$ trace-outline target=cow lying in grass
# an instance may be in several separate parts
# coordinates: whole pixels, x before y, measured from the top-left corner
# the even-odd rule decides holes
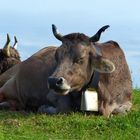
[[[123,52],[117,43],[113,41],[109,41],[105,43],[95,43],[91,44],[92,38],[88,38],[84,37],[80,34],[72,34],[64,36],[57,32],[54,26],[54,34],[56,38],[62,41],[62,45],[58,48],[55,54],[55,57],[58,64],[54,72],[48,80],[49,82],[49,87],[53,89],[58,93],[62,95],[65,95],[69,93],[69,95],[62,97],[58,100],[59,96],[54,94],[48,94],[48,99],[54,104],[48,108],[44,107],[40,108],[40,111],[45,112],[45,111],[53,114],[60,112],[66,112],[71,109],[80,109],[80,105],[81,93],[84,87],[89,84],[92,76],[95,70],[101,73],[100,76],[99,84],[96,90],[97,90],[99,98],[99,112],[104,115],[108,117],[111,113],[116,114],[121,113],[125,113],[130,110],[132,105],[131,100],[132,88],[132,84],[130,72]],[[89,63],[91,63],[95,67],[96,61],[99,62],[102,57],[106,58],[112,61],[115,66],[115,71],[113,67],[102,67],[104,65],[98,65],[99,69],[92,68]],[[100,49],[102,56],[96,52],[96,48]],[[86,40],[87,41],[80,40],[81,38]],[[93,52],[90,52],[91,47]],[[88,50],[89,49],[90,51],[86,51],[85,48]],[[109,68],[112,70],[110,72]],[[105,70],[102,69],[105,68]]]
[[[116,42],[111,41],[104,43],[95,43],[99,38],[102,30],[99,30],[96,35],[91,38],[83,34],[77,33],[70,34],[63,36],[55,30],[56,28],[53,24],[53,32],[56,38],[63,42],[60,47],[51,47],[45,48],[41,50],[29,58],[25,61],[17,65],[17,66],[8,72],[16,71],[12,77],[4,84],[0,90],[0,107],[5,109],[22,110],[20,109],[29,110],[39,110],[39,112],[53,114],[62,113],[60,112],[66,113],[72,110],[72,111],[79,110],[79,106],[80,94],[84,87],[88,85],[95,71],[101,72],[99,84],[97,90],[99,97],[99,112],[105,116],[108,116],[112,113],[123,113],[130,110],[131,106],[131,100],[132,86],[130,73],[125,58],[124,53]],[[101,49],[102,56],[97,52],[97,48]],[[55,95],[50,89],[52,89],[61,96]]]

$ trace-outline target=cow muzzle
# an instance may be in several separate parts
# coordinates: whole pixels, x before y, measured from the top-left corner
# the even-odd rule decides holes
[[[66,79],[65,79],[62,77],[57,77],[59,78],[53,77],[49,77],[48,80],[48,84],[49,88],[55,90],[53,91],[57,91],[55,92],[62,95],[64,95],[68,94],[71,88],[68,84]]]

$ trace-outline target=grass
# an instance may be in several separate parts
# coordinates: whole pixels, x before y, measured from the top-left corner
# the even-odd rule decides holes
[[[134,139],[136,140],[140,140],[140,90],[134,90],[133,97],[133,104],[134,104],[131,112],[129,112],[126,116],[122,115],[114,116],[108,119],[101,116],[89,115],[85,115],[81,113],[75,113],[68,115],[61,115],[51,116],[35,114],[31,113],[32,114],[27,114],[16,112],[1,111],[0,114],[0,140],[125,140],[129,139],[130,140]]]

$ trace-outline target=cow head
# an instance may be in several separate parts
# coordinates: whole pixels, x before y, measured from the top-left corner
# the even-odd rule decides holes
[[[20,57],[18,51],[15,49],[17,49],[17,45],[18,41],[17,41],[16,37],[14,37],[15,41],[13,46],[10,45],[10,38],[8,34],[7,35],[7,40],[3,48],[4,49],[0,49],[0,73],[1,73],[7,70],[7,69],[20,62]]]
[[[53,32],[55,37],[61,41],[62,41],[62,45],[56,50],[55,57],[57,63],[57,67],[53,74],[48,79],[48,83],[50,88],[55,90],[58,93],[65,95],[73,91],[79,91],[89,82],[91,78],[93,73],[95,70],[101,73],[109,73],[113,72],[115,68],[113,63],[110,61],[104,58],[96,52],[96,49],[94,45],[94,42],[98,41],[100,37],[101,32],[105,30],[108,26],[103,27],[93,36],[91,38],[83,34],[78,33],[74,33],[63,36],[59,33],[58,32],[55,26],[53,24]]]
[[[1,48],[1,53],[3,53],[3,56],[8,58],[9,57],[15,58],[16,59],[20,59],[19,53],[18,53],[16,49],[17,49],[17,46],[18,42],[16,38],[17,37],[14,37],[15,41],[13,46],[10,45],[10,38],[8,34],[7,35],[7,40],[3,48],[2,50]]]

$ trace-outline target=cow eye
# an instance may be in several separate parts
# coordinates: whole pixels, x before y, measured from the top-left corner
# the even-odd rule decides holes
[[[82,58],[80,58],[76,60],[75,63],[80,64],[80,65],[83,64],[83,60],[85,59]]]

